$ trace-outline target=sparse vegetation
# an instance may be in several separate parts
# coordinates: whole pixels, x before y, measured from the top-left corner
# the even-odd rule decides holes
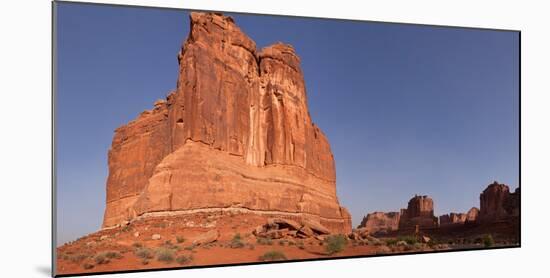
[[[193,257],[191,256],[190,256],[181,255],[176,258],[176,262],[181,265],[187,264],[188,263],[192,261]]]
[[[110,260],[108,259],[104,253],[100,253],[94,256],[94,260],[96,264],[104,264],[109,263]]]
[[[90,269],[94,267],[94,265],[90,263],[85,263],[81,266],[85,269]]]
[[[259,260],[264,261],[273,261],[286,260],[286,256],[282,252],[273,250],[274,251],[269,251],[265,253],[261,256],[260,255]]]
[[[174,259],[175,251],[171,249],[163,247],[161,247],[156,250],[157,260],[160,261],[168,263],[174,261]]]
[[[189,251],[193,250],[196,246],[193,244],[191,245],[184,248],[184,249]]]
[[[347,243],[347,239],[344,235],[338,234],[340,235],[332,235],[327,237],[324,241],[325,245],[326,243],[325,249],[329,255],[331,255],[343,251]]]
[[[257,243],[261,245],[273,245],[273,241],[271,239],[267,238],[266,238],[261,237],[257,238]]]
[[[138,242],[135,242],[131,245],[135,248],[140,248],[144,246],[142,244]]]
[[[177,236],[176,239],[177,243],[183,243],[185,240],[185,238],[181,236]]]
[[[419,241],[413,236],[399,236],[397,239],[397,241],[404,241],[409,245],[413,245]]]
[[[83,261],[85,259],[89,257],[89,255],[83,254],[76,254],[69,256],[69,260],[74,263],[79,263]]]
[[[135,255],[140,258],[145,259],[143,260],[154,258],[153,253],[151,249],[143,247],[136,249]]]
[[[246,245],[241,241],[243,239],[239,233],[236,233],[232,239],[230,245],[231,248],[242,248]]]
[[[392,246],[396,244],[399,240],[395,238],[389,238],[385,240],[387,246]]]
[[[484,235],[483,239],[483,243],[484,247],[492,247],[494,244],[495,243],[493,238],[491,234],[486,234],[488,235]]]
[[[119,252],[115,251],[106,251],[99,254],[103,254],[106,258],[111,259],[118,259],[122,258],[122,256]]]

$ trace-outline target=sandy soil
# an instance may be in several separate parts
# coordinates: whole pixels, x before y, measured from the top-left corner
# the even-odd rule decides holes
[[[181,267],[259,262],[271,259],[260,258],[268,252],[275,251],[283,255],[288,260],[294,260],[373,255],[393,253],[420,252],[428,252],[436,250],[443,250],[473,248],[482,248],[481,243],[473,243],[457,245],[442,244],[430,245],[417,243],[404,246],[386,244],[387,238],[381,238],[379,242],[372,242],[348,240],[343,250],[334,254],[327,253],[327,243],[314,238],[300,239],[290,237],[270,240],[259,240],[250,232],[257,226],[265,223],[265,219],[259,216],[234,214],[226,215],[221,214],[197,215],[162,217],[135,221],[125,227],[99,231],[57,248],[57,274],[69,274],[164,268],[177,268]],[[220,232],[220,237],[214,242],[204,245],[195,246],[191,243],[192,239],[214,228]],[[165,262],[158,259],[159,250],[169,250],[170,256]],[[148,249],[151,254],[150,258],[139,257],[139,250]],[[152,240],[152,234],[160,234],[162,239]],[[241,239],[235,240],[236,234]],[[180,258],[187,258],[183,262]]]

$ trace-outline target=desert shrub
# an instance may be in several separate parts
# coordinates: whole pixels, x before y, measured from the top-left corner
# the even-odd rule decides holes
[[[494,245],[494,243],[495,243],[493,238],[491,234],[488,234],[483,237],[483,245],[486,247],[490,247]]]
[[[184,249],[189,251],[193,250],[196,246],[193,244],[191,245],[184,248]]]
[[[173,261],[174,259],[175,252],[171,249],[162,247],[156,250],[157,259],[158,261],[162,261],[168,263]]]
[[[265,253],[261,256],[260,255],[259,260],[264,261],[271,261],[286,260],[286,256],[282,252],[273,250],[274,251],[269,251]]]
[[[396,244],[399,240],[395,238],[390,238],[385,240],[387,246],[392,246]]]
[[[136,248],[140,248],[144,246],[142,244],[138,242],[134,242],[132,245],[132,247]]]
[[[419,241],[413,236],[401,236],[397,238],[397,241],[404,241],[409,245],[413,245],[417,243]]]
[[[261,245],[273,245],[273,241],[271,239],[267,238],[266,238],[261,237],[257,238],[257,243]]]
[[[150,259],[154,257],[153,254],[152,250],[148,248],[142,247],[143,248],[138,248],[135,253],[136,256],[143,259]]]
[[[122,258],[122,256],[119,252],[115,251],[106,251],[102,253],[109,259],[118,259]]]
[[[181,236],[177,236],[176,239],[177,243],[183,243],[185,240],[185,238]]]
[[[121,232],[128,232],[132,229],[131,228],[128,224],[127,226],[123,226],[121,229]]]
[[[188,256],[190,257],[183,255],[181,255],[176,258],[176,262],[181,265],[188,263],[192,261],[192,256]]]
[[[148,265],[149,261],[146,259],[144,259],[141,261],[142,265]]]
[[[285,240],[279,240],[278,244],[279,242],[279,245],[284,246],[286,242]]]
[[[85,259],[89,257],[88,255],[84,254],[76,254],[69,256],[70,261],[74,263],[79,263],[83,261]]]
[[[242,248],[246,245],[240,240],[242,239],[239,233],[235,234],[230,243],[230,247],[233,248]]]
[[[298,241],[296,244],[296,245],[298,248],[303,250],[304,248],[305,250],[304,242],[302,241]]]
[[[347,243],[347,239],[344,235],[338,234],[340,235],[332,235],[328,237],[324,240],[325,245],[326,243],[325,250],[326,250],[328,254],[334,254],[344,250],[345,247]]]
[[[81,266],[85,269],[90,269],[94,267],[94,265],[90,263],[85,263]]]
[[[105,264],[109,262],[109,258],[106,257],[105,253],[102,252],[94,256],[94,260],[96,264]]]

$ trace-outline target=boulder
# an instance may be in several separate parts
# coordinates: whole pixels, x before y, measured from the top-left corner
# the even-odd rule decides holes
[[[287,228],[290,230],[298,230],[303,226],[298,223],[298,222],[291,220],[280,218],[269,218],[268,221],[268,225],[272,225],[277,224],[279,228]]]
[[[153,240],[160,240],[161,239],[161,235],[159,234],[153,234],[151,238]]]
[[[202,245],[217,241],[220,235],[218,231],[219,230],[209,230],[209,231],[198,236],[192,239],[191,241],[193,245]]]
[[[330,234],[330,230],[319,223],[315,221],[311,220],[304,219],[303,221],[302,219],[302,225],[305,226],[309,227],[313,232],[320,234]]]

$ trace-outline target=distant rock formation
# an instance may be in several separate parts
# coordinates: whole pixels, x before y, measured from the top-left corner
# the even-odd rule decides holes
[[[408,229],[415,228],[417,224],[421,228],[433,228],[437,227],[438,223],[438,219],[434,216],[433,201],[430,197],[426,196],[421,196],[415,195],[408,203],[407,209],[401,209],[401,216],[399,225],[399,229]]]
[[[478,208],[474,207],[472,207],[466,214],[466,222],[469,223],[474,223],[478,220],[479,210]]]
[[[510,193],[509,187],[507,185],[499,183],[495,181],[487,187],[480,195],[480,202],[479,221],[483,223],[489,223],[504,220],[513,217],[519,217],[520,188],[517,188],[514,193]]]
[[[452,213],[439,216],[439,220],[440,226],[442,226],[454,224],[461,224],[465,223],[467,218],[467,214],[465,213],[456,213],[452,212]]]
[[[370,233],[387,232],[394,231],[398,229],[401,215],[400,212],[390,212],[386,213],[382,212],[373,212],[364,217],[358,228],[366,228]]]
[[[213,210],[232,210],[275,217],[305,218],[314,220],[334,232],[351,232],[351,217],[347,210],[340,206],[336,193],[335,165],[328,139],[312,121],[308,109],[305,85],[298,55],[290,45],[278,43],[257,51],[255,43],[237,27],[231,17],[210,13],[190,13],[190,34],[178,54],[179,70],[177,88],[164,99],[155,102],[153,110],[143,112],[138,118],[116,130],[109,154],[109,174],[107,182],[107,196],[103,227],[115,226],[122,221],[162,214],[192,213]]]

